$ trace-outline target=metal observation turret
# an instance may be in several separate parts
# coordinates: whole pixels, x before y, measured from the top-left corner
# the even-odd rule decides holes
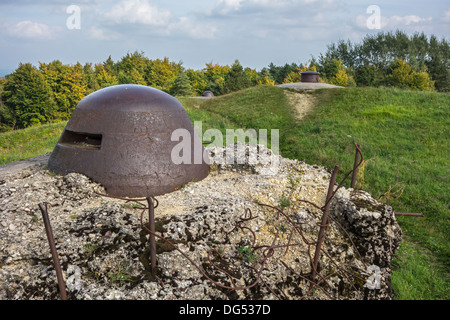
[[[60,174],[74,172],[83,174],[104,186],[109,196],[131,198],[144,197],[148,204],[149,228],[145,227],[150,234],[150,257],[152,272],[156,269],[156,242],[154,210],[157,206],[155,196],[172,192],[191,181],[200,181],[209,175],[209,164],[205,162],[204,149],[184,108],[177,99],[157,89],[140,85],[118,85],[99,90],[85,97],[79,102],[49,159],[48,166],[51,171]],[[180,129],[187,130],[191,138],[186,151],[190,156],[192,161],[174,162],[172,158],[172,151],[178,143],[172,139],[173,132]],[[200,162],[198,155],[201,151]]]
[[[209,173],[209,166],[202,157],[202,163],[194,163],[194,142],[201,146],[201,153],[204,149],[183,106],[177,99],[157,89],[140,85],[116,85],[99,90],[85,97],[79,102],[49,159],[48,166],[51,171],[60,174],[75,172],[83,174],[104,186],[108,194],[112,196],[136,197],[156,196],[171,192],[188,182],[203,180]],[[174,164],[171,158],[171,151],[178,142],[171,140],[172,132],[181,128],[188,130],[192,138],[192,161],[188,164]]]

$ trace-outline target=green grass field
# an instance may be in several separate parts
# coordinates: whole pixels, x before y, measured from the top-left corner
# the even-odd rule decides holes
[[[207,100],[179,97],[192,121],[202,121],[203,129],[216,128],[223,131],[227,128],[280,129],[280,150],[283,157],[303,159],[308,163],[322,165],[330,169],[336,165],[340,166],[340,177],[352,168],[355,154],[354,143],[360,143],[365,160],[364,176],[359,179],[357,187],[366,190],[376,198],[390,190],[389,204],[398,212],[421,212],[425,217],[397,217],[405,236],[398,254],[400,258],[395,261],[396,266],[392,279],[397,299],[424,300],[446,300],[450,298],[448,277],[449,269],[449,185],[447,181],[449,176],[449,160],[450,94],[413,91],[388,88],[363,88],[320,90],[309,93],[315,98],[316,104],[311,112],[302,120],[297,120],[293,115],[294,110],[286,96],[284,89],[272,86],[260,86]],[[60,123],[0,134],[0,164],[51,152],[66,123]]]
[[[60,122],[58,123],[48,124],[29,128],[21,130],[9,131],[10,132],[0,133],[0,165],[11,162],[29,158],[51,152],[56,144],[67,122]]]

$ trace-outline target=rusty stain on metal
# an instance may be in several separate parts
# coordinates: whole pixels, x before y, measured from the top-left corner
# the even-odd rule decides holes
[[[61,267],[54,240],[53,232],[51,227],[47,209],[47,205],[48,204],[44,203],[45,207],[41,204],[38,205],[42,213],[42,215],[49,244],[56,273],[59,289],[61,300],[67,300],[67,296]]]
[[[117,85],[102,89],[88,95],[78,103],[65,129],[51,155],[48,164],[50,170],[59,174],[74,172],[84,174],[105,187],[108,194],[116,196],[139,197],[156,196],[171,192],[189,182],[203,180],[209,173],[209,166],[201,156],[201,163],[196,163],[194,157],[195,152],[203,154],[204,149],[183,106],[178,100],[166,93],[150,87],[139,85]],[[171,151],[180,141],[171,141],[172,133],[177,129],[185,129],[191,134],[191,163],[174,164],[171,158]]]

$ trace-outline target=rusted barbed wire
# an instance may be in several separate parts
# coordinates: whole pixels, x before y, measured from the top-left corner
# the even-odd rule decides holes
[[[308,239],[301,227],[305,222],[295,221],[281,208],[255,201],[260,207],[275,211],[277,221],[281,218],[287,222],[289,227],[286,239],[280,236],[281,229],[275,225],[270,226],[275,230],[271,244],[259,243],[257,233],[248,225],[251,221],[261,218],[259,214],[255,216],[250,208],[246,208],[242,216],[238,217],[231,230],[227,231],[222,227],[219,231],[224,233],[226,238],[235,231],[250,235],[249,246],[253,253],[259,252],[255,263],[250,263],[246,265],[253,273],[254,280],[249,284],[237,285],[237,279],[233,270],[229,268],[229,258],[214,247],[207,250],[207,267],[199,264],[170,240],[164,236],[164,232],[160,236],[152,227],[150,221],[147,228],[143,217],[146,212],[158,207],[159,202],[155,197],[151,196],[144,198],[131,198],[112,196],[96,192],[97,195],[121,200],[138,204],[132,209],[141,209],[140,218],[140,225],[151,237],[160,239],[166,243],[188,260],[191,265],[199,271],[202,276],[216,286],[229,290],[245,290],[250,289],[260,284],[279,299],[289,299],[288,295],[277,285],[272,289],[263,274],[271,260],[284,266],[294,276],[310,285],[306,291],[302,288],[300,299],[305,299],[316,289],[323,293],[328,299],[333,299],[333,294],[328,292],[326,288],[334,288],[328,281],[337,274],[347,279],[348,285],[358,291],[352,278],[363,282],[362,274],[366,274],[366,270],[363,270],[352,264],[349,269],[338,264],[326,250],[320,246],[320,242],[325,240],[329,226],[332,222],[339,229],[343,231],[363,265],[367,269],[366,264],[349,233],[337,220],[332,214],[328,214],[326,218],[322,217],[322,221],[315,224],[325,233],[316,240]],[[296,201],[310,205],[324,213],[330,205],[336,194],[348,177],[352,174],[352,187],[356,171],[364,161],[360,145],[355,143],[356,151],[355,162],[352,170],[345,174],[343,179],[336,186],[333,180],[333,173],[329,188],[329,194],[323,206],[305,199],[296,199]],[[290,249],[299,247],[305,250],[310,263],[310,274],[301,274],[288,265],[284,260]],[[313,261],[318,257],[317,252],[323,253],[326,258],[330,260],[334,267],[327,275],[317,269],[317,263]],[[225,280],[214,280],[219,278],[214,272],[223,273]],[[154,243],[150,253],[156,256],[156,249]],[[152,274],[156,263],[156,259],[152,258]],[[155,278],[162,284],[162,280],[154,274]],[[312,215],[315,220],[317,217],[307,210],[307,213]],[[312,251],[316,252],[313,259]],[[229,284],[222,282],[228,280]],[[153,219],[149,214],[149,220]],[[387,261],[391,266],[391,261]],[[142,203],[146,200],[147,204]],[[212,271],[208,271],[210,267]]]
[[[267,264],[271,259],[278,259],[274,262],[282,265],[298,278],[310,284],[309,288],[300,298],[305,299],[315,288],[319,290],[330,299],[334,298],[324,287],[333,288],[328,280],[339,273],[346,278],[353,289],[357,290],[350,278],[353,277],[363,281],[358,275],[338,265],[325,249],[318,248],[335,266],[337,270],[325,275],[317,270],[317,265],[313,263],[312,248],[316,250],[320,240],[315,241],[308,239],[300,227],[302,223],[293,221],[289,215],[280,208],[267,204],[256,202],[259,206],[275,211],[278,220],[282,217],[290,227],[286,242],[280,242],[280,228],[274,225],[275,234],[270,244],[258,243],[257,233],[247,224],[261,216],[253,214],[251,208],[246,208],[243,215],[239,217],[230,231],[220,230],[227,236],[236,231],[240,231],[250,235],[250,248],[254,253],[260,251],[256,266],[248,265],[249,269],[253,271],[254,281],[245,285],[237,285],[233,270],[228,269],[229,264],[226,257],[214,247],[207,251],[208,266],[214,271],[208,272],[175,244],[170,240],[147,227],[143,218],[144,214],[149,210],[150,200],[156,202],[155,209],[159,203],[157,199],[153,197],[131,199],[122,197],[118,197],[97,193],[99,195],[140,204],[133,209],[141,209],[140,218],[141,227],[152,236],[165,242],[180,254],[209,281],[215,285],[228,290],[245,290],[250,289],[260,284],[279,299],[285,299],[289,297],[276,285],[276,289],[270,287],[263,275],[263,271],[266,270]],[[283,260],[290,248],[305,246],[310,263],[312,274],[318,276],[317,281],[312,277],[300,274],[287,265]],[[356,171],[363,161],[363,156],[359,145],[355,144],[358,163],[355,162],[353,169],[345,175],[336,188],[330,188],[330,195],[326,200],[324,205],[320,206],[310,201],[297,199],[299,201],[311,205],[323,212],[330,205],[333,198],[349,176]],[[346,233],[353,248],[365,266],[363,259],[350,236],[343,226],[339,224],[331,214],[327,219],[316,225],[320,228],[328,228],[331,221]],[[214,279],[212,275],[215,271],[223,273],[230,284],[226,284]],[[301,243],[293,242],[294,234],[298,235]],[[326,238],[326,231],[322,239]],[[282,252],[276,256],[275,252]],[[143,204],[146,200],[148,205]]]
[[[243,290],[251,288],[257,284],[264,268],[265,261],[273,255],[273,252],[269,251],[270,254],[264,255],[262,266],[258,272],[258,276],[256,280],[251,284],[245,287],[229,286],[224,285],[214,280],[198,265],[185,253],[169,240],[146,227],[143,221],[143,217],[144,213],[148,210],[148,207],[139,201],[147,201],[147,198],[139,198],[131,199],[133,198],[120,197],[112,196],[96,192],[98,195],[116,199],[123,200],[127,202],[134,202],[140,205],[140,207],[134,209],[142,209],[140,216],[141,227],[147,231],[148,233],[165,242],[187,259],[206,279],[210,281],[214,284],[223,288],[231,290]],[[243,217],[241,221],[249,221],[258,217],[252,217],[251,210],[247,209],[245,212],[246,216],[249,212],[250,216],[249,218]],[[230,277],[232,276],[224,270],[220,270]],[[219,269],[215,264],[211,262],[211,265]],[[158,202],[156,198],[152,197],[152,198]],[[212,262],[212,258],[208,261]],[[155,208],[159,205],[157,204],[154,208]],[[251,231],[248,227],[247,229]]]
[[[211,249],[208,253],[208,258],[211,266],[226,274],[232,285],[232,286],[222,284],[213,279],[194,261],[184,252],[180,249],[168,239],[152,231],[144,225],[143,216],[148,209],[148,207],[138,201],[142,201],[145,199],[138,199],[120,198],[123,200],[130,202],[136,202],[140,204],[140,209],[142,209],[140,216],[141,227],[146,230],[149,234],[153,234],[154,236],[170,245],[174,249],[184,256],[205,278],[214,284],[225,289],[234,290],[244,290],[249,289],[257,285],[261,279],[264,268],[269,258],[273,257],[275,249],[293,246],[292,244],[284,245],[276,245],[277,236],[275,236],[271,245],[267,246],[257,246],[252,245],[252,249],[255,250],[265,248],[262,253],[263,257],[259,262],[260,266],[259,270],[253,268],[257,272],[256,280],[252,283],[246,286],[236,286],[234,283],[233,276],[226,270],[218,266],[211,257],[210,255],[212,251],[216,252],[220,257],[221,255],[216,249]],[[236,224],[235,228],[247,229],[251,231],[254,236],[255,234],[249,227],[244,227],[240,224],[257,218],[259,216],[252,216],[251,208],[247,208],[244,217],[240,217],[241,221]],[[111,196],[107,196],[111,198],[118,198]],[[277,230],[278,235],[278,228],[275,227]],[[257,239],[255,235],[254,240]]]
[[[143,214],[145,213],[146,209],[146,208],[142,211],[141,216],[141,227],[145,229],[148,233],[152,234],[156,237],[164,241],[171,246],[180,253],[195,267],[196,267],[201,274],[210,281],[216,285],[217,285],[226,289],[235,290],[243,290],[248,289],[254,286],[258,283],[258,279],[253,283],[250,285],[243,287],[233,287],[224,285],[214,280],[209,276],[208,276],[204,270],[200,267],[185,253],[169,240],[164,237],[161,236],[156,233],[154,233],[149,229],[147,228],[143,222]],[[262,268],[258,271],[258,276],[263,271],[263,267],[260,267]],[[271,256],[267,256],[263,259],[265,260]]]
[[[299,223],[295,222],[280,208],[259,202],[256,202],[261,206],[270,208],[276,211],[278,218],[281,216],[290,224],[291,228],[288,238],[287,243],[281,244],[277,244],[279,232],[279,228],[275,226],[276,234],[271,244],[256,244],[257,238],[256,233],[249,227],[243,224],[259,217],[258,215],[254,216],[250,208],[246,208],[244,213],[235,224],[234,228],[226,233],[228,235],[236,230],[247,231],[251,234],[251,248],[252,252],[262,250],[262,257],[258,262],[260,268],[250,267],[256,274],[256,278],[252,283],[245,286],[237,286],[231,271],[220,266],[214,260],[222,261],[226,259],[220,252],[213,248],[207,252],[209,265],[213,268],[225,274],[231,285],[226,285],[211,278],[205,270],[194,261],[185,253],[169,240],[146,227],[143,221],[143,215],[149,208],[140,202],[148,199],[135,199],[121,198],[129,202],[133,201],[139,203],[142,210],[141,215],[141,227],[154,236],[170,245],[175,250],[181,254],[208,280],[215,285],[230,290],[244,290],[249,289],[255,286],[260,282],[271,292],[280,299],[281,297],[272,290],[262,276],[262,274],[269,259],[274,257],[275,250],[280,249],[285,249],[283,257],[286,255],[290,247],[301,246],[297,243],[291,243],[294,232],[298,234],[302,240],[303,244],[307,246],[307,250],[310,261],[314,261],[311,255],[311,248],[318,245],[320,241],[312,241],[307,239],[300,228],[298,227]],[[322,207],[308,200],[298,200],[302,202],[309,204],[323,212],[330,204],[337,192],[343,185],[346,180],[352,173],[354,177],[357,169],[363,163],[364,159],[359,145],[355,143],[356,151],[355,163],[353,169],[346,174],[335,189],[331,188],[330,196],[326,200],[325,204]],[[337,273],[337,271],[326,276],[321,275],[318,271],[316,264],[311,263],[311,271],[313,275],[319,275],[319,280],[315,281],[314,277],[310,279],[295,272],[292,268],[287,267],[293,274],[306,281],[311,285],[308,291],[302,298],[309,294],[314,288],[320,289],[328,298],[332,298],[322,286],[322,282],[331,287],[327,282],[328,278]],[[349,278],[350,276],[359,277],[353,273],[348,271],[339,266],[329,254],[323,248],[319,248],[319,251],[324,253],[327,257],[347,279],[351,286],[356,290]],[[333,221],[347,236],[354,250],[360,258],[361,262],[365,265],[361,255],[355,245],[349,234],[342,225],[340,225],[332,215],[328,215],[329,219]],[[318,227],[325,228],[329,226],[328,218],[322,224],[318,224]],[[286,263],[280,259],[278,260],[286,267]],[[278,288],[284,297],[287,296]],[[215,254],[215,259],[210,255]],[[323,239],[327,236],[325,232]]]

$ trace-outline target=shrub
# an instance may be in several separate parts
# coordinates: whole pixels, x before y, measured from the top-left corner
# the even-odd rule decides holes
[[[204,71],[202,70],[197,70],[189,69],[186,71],[186,75],[188,76],[190,84],[192,89],[196,94],[200,95],[205,91],[207,90],[208,84],[208,80],[206,75]]]
[[[174,95],[185,96],[190,96],[192,93],[192,87],[191,87],[189,78],[186,73],[187,72],[181,71],[177,76],[171,89],[170,90],[170,94]]]
[[[432,81],[429,75],[426,71],[417,72],[413,71],[411,67],[407,62],[402,59],[396,59],[389,67],[389,73],[387,77],[389,85],[396,87],[403,88],[407,88],[423,90],[434,90],[434,81]]]
[[[358,68],[355,72],[355,80],[358,86],[378,86],[386,84],[386,78],[384,70],[383,70],[378,67],[374,65],[363,65]]]
[[[321,57],[319,69],[320,74],[321,72],[321,77],[323,81],[331,84],[345,87],[350,86],[355,86],[356,84],[353,78],[349,73],[349,70],[343,65],[342,60],[338,59],[331,59],[327,57]]]
[[[236,91],[250,87],[252,84],[246,72],[244,71],[242,66],[237,59],[232,66],[230,70],[225,77],[225,81],[224,85],[225,93],[229,93],[235,91]]]

